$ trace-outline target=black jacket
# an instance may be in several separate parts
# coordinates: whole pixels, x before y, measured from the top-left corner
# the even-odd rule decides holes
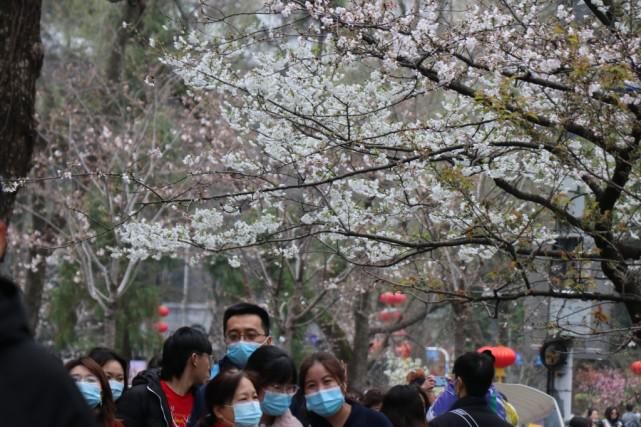
[[[121,397],[117,403],[117,417],[123,421],[125,427],[173,427],[173,422],[170,408],[166,397],[160,385],[160,369],[150,369],[142,372],[137,375],[132,382],[132,387]]]
[[[488,407],[487,402],[484,397],[479,397],[467,396],[456,401],[450,411],[435,418],[427,424],[431,427],[513,427],[509,423],[497,415]]]
[[[0,277],[0,424],[15,427],[95,427],[95,418],[69,374],[63,367],[61,362],[35,343],[31,335],[18,288],[8,280]]]
[[[351,411],[343,427],[359,427],[363,426],[370,427],[394,427],[389,420],[383,413],[373,410],[351,400],[346,400],[351,406]],[[305,405],[305,399],[303,393],[298,393],[295,400],[292,403],[292,413],[301,423],[305,427],[331,427],[331,424],[324,418],[312,412],[306,410]]]

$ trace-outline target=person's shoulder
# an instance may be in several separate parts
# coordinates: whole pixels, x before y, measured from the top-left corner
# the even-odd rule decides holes
[[[358,403],[351,403],[352,409],[350,417],[352,422],[358,423],[353,425],[365,425],[366,422],[369,427],[379,427],[377,426],[386,427],[391,427],[392,425],[388,418],[380,412],[373,410],[362,405]]]

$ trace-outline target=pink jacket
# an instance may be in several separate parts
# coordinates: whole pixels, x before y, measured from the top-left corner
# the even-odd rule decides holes
[[[301,422],[297,418],[296,419],[288,409],[284,414],[280,416],[275,418],[274,423],[270,426],[264,425],[266,424],[261,424],[261,427],[302,427]]]

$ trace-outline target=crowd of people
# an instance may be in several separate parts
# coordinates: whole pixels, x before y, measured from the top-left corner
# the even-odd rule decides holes
[[[68,361],[63,367],[34,342],[31,337],[17,287],[5,279],[0,278],[0,408],[7,426],[122,427],[207,427],[258,426],[291,427],[443,427],[510,427],[518,424],[518,416],[505,397],[493,387],[494,359],[490,352],[464,354],[455,360],[452,379],[438,397],[434,393],[435,380],[420,370],[408,373],[407,384],[393,386],[386,392],[372,389],[361,395],[348,389],[348,373],[344,364],[331,353],[317,352],[306,357],[298,367],[288,353],[272,344],[269,315],[262,307],[246,303],[234,304],[224,312],[222,327],[227,351],[220,360],[213,360],[211,342],[198,328],[180,327],[165,340],[158,368],[151,367],[141,372],[128,384],[128,363],[113,350],[106,348],[93,348],[86,356]],[[592,424],[605,427],[641,427],[627,423],[627,412],[619,419],[617,409],[607,408],[604,419]],[[582,427],[589,418],[576,418],[571,425]]]
[[[634,412],[634,404],[626,404],[624,414],[620,414],[619,409],[613,406],[606,407],[602,417],[600,416],[599,411],[594,408],[589,408],[585,417],[575,417],[570,420],[570,427],[641,427],[641,414]]]

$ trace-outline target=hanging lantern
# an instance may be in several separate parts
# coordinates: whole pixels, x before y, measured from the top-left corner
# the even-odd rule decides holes
[[[515,363],[516,359],[516,352],[512,349],[505,346],[500,345],[494,347],[488,348],[491,352],[495,359],[496,376],[498,380],[498,382],[503,383],[505,376],[505,368]]]
[[[393,300],[395,305],[400,305],[406,302],[407,298],[408,297],[404,294],[400,292],[396,292],[394,295],[394,300]]]
[[[165,305],[162,305],[158,306],[157,312],[160,317],[165,317],[170,314],[170,309]]]
[[[505,368],[515,363],[516,359],[516,352],[512,349],[508,347],[499,345],[491,349],[492,353],[495,358],[495,368]]]
[[[168,331],[169,327],[167,323],[160,321],[155,323],[154,327],[159,333],[163,333]]]
[[[394,294],[391,292],[383,292],[379,297],[379,301],[387,305],[391,305],[394,298]]]
[[[387,309],[380,311],[378,314],[378,318],[380,321],[387,322],[398,320],[401,318],[401,312],[397,310],[392,310]]]
[[[641,375],[641,360],[640,360],[633,362],[630,367],[633,373],[634,373],[637,375]]]
[[[385,292],[379,296],[379,301],[387,305],[400,305],[406,302],[407,296],[400,292]]]

